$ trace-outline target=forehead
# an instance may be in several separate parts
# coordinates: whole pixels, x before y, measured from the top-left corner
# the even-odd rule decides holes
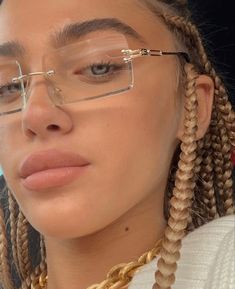
[[[96,35],[101,30],[112,30],[112,25],[111,21],[106,27],[96,25],[102,19],[114,19],[130,28],[146,41],[150,45],[156,45],[162,49],[172,47],[172,38],[171,34],[163,24],[145,8],[141,1],[137,0],[70,0],[71,1],[63,0],[37,1],[27,0],[5,0],[0,7],[0,45],[7,42],[16,42],[24,47],[26,51],[44,51],[52,44],[49,40],[57,33],[72,24],[76,23],[80,24],[99,20],[93,24],[97,28]],[[131,30],[119,29],[118,33],[124,33],[127,37],[134,38],[131,34]]]

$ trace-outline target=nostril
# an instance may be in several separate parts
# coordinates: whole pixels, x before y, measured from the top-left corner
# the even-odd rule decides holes
[[[56,131],[60,129],[61,128],[57,125],[53,124],[50,125],[46,128],[51,131]]]

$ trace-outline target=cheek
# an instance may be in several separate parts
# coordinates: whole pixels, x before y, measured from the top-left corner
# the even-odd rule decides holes
[[[170,162],[175,146],[175,139],[177,123],[175,115],[174,104],[170,99],[172,98],[172,93],[165,92],[153,93],[152,89],[147,90],[136,88],[131,93],[121,96],[115,100],[112,100],[120,110],[107,111],[96,117],[96,125],[91,125],[92,129],[89,134],[93,140],[87,144],[91,151],[95,152],[96,167],[92,187],[97,190],[93,197],[99,196],[99,199],[89,203],[93,210],[97,212],[101,207],[100,215],[103,215],[106,211],[106,220],[112,221],[146,198],[152,193],[161,194],[164,190],[166,184]],[[97,146],[90,146],[93,142]]]
[[[153,84],[149,85],[149,89],[137,87],[130,92],[116,97],[111,100],[112,105],[112,109],[102,110],[102,112],[90,118],[86,128],[86,123],[83,128],[81,138],[84,139],[83,132],[89,139],[86,144],[88,149],[94,157],[97,165],[97,173],[96,180],[99,184],[99,188],[103,187],[106,192],[111,191],[119,198],[128,199],[129,203],[138,201],[155,188],[164,181],[168,173],[168,169],[175,146],[175,139],[177,124],[174,102],[172,100],[172,91],[168,90],[162,89],[160,83],[155,82],[156,90],[153,89]]]
[[[1,121],[0,130],[0,163],[3,169],[4,177],[7,183],[8,187],[19,195],[21,194],[19,187],[19,183],[18,168],[19,164],[22,159],[22,156],[26,155],[26,153],[29,153],[29,144],[25,141],[25,137],[22,133],[21,118],[21,113],[10,114],[9,117],[2,117]]]
[[[134,89],[128,94],[126,94],[126,99],[120,97],[120,102],[127,104],[118,115],[114,113],[110,116],[105,132],[105,136],[104,147],[101,152],[105,161],[104,164],[109,164],[107,173],[111,174],[115,171],[116,176],[120,175],[120,184],[124,184],[123,188],[130,189],[136,196],[136,192],[143,196],[155,187],[155,189],[166,180],[169,167],[176,143],[176,134],[179,123],[179,117],[176,106],[173,86],[174,82],[164,78],[155,79],[150,77],[143,81],[137,81]],[[168,83],[173,83],[171,87]]]
[[[19,125],[19,121],[15,121],[14,117],[13,117],[9,120],[6,116],[6,118],[2,117],[1,119],[0,132],[0,163],[2,166],[4,170],[7,174],[9,170],[13,171],[16,166],[15,164],[16,164],[17,155],[19,152],[19,148],[23,149],[23,144],[24,143],[20,144],[22,137]]]

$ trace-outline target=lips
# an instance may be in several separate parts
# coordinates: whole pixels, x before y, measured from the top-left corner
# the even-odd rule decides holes
[[[90,163],[86,159],[79,155],[69,152],[63,152],[58,150],[54,150],[41,151],[30,155],[25,158],[21,163],[19,167],[19,176],[24,179],[30,176],[39,172],[62,168],[81,167],[88,165]]]
[[[30,155],[25,158],[21,163],[19,167],[19,175],[21,179],[21,183],[27,190],[35,192],[39,192],[58,187],[63,187],[78,180],[87,170],[87,168],[90,163],[80,155],[69,152],[63,152],[58,150],[52,149],[54,150],[41,151]]]

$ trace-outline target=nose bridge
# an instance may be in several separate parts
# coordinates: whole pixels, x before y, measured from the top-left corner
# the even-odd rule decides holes
[[[49,77],[55,72],[51,71],[46,71],[48,72],[41,71],[37,71],[29,73],[25,76],[27,79],[27,86],[28,88],[26,90],[24,104],[26,105],[30,98],[31,101],[38,97],[32,95],[35,93],[42,101],[42,94],[43,96],[43,100],[44,102],[47,94],[53,104],[53,99],[50,94],[51,89],[48,89],[48,86],[52,84],[50,82],[49,84],[48,77]],[[38,93],[38,90],[42,91],[40,92],[42,93]]]
[[[27,77],[30,81],[28,90],[26,94],[27,102],[25,105],[22,115],[22,128],[24,133],[29,137],[37,136],[42,138],[46,138],[50,136],[52,132],[56,133],[65,133],[69,132],[72,128],[72,122],[69,115],[62,109],[56,106],[50,96],[50,89],[47,88],[52,84],[48,83],[45,77],[47,74],[44,72],[39,71],[37,72],[33,72],[27,75]]]

